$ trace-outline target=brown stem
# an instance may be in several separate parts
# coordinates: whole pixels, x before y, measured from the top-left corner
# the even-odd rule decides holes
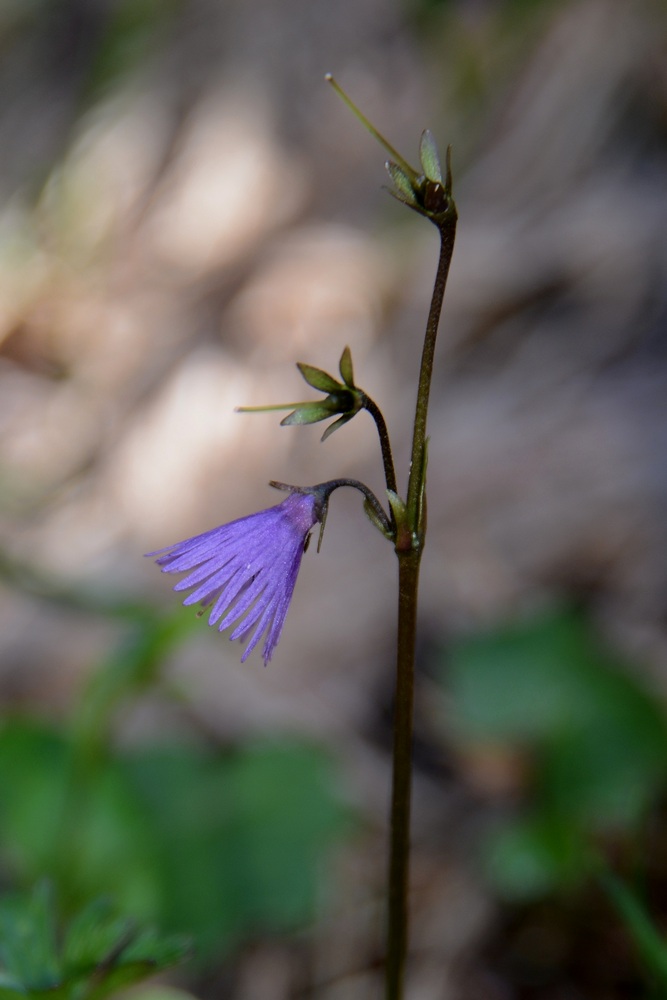
[[[450,200],[450,206],[438,225],[441,239],[440,255],[423,347],[413,434],[412,455],[405,516],[397,526],[395,546],[399,562],[399,583],[397,661],[394,728],[388,905],[386,976],[386,1000],[403,1000],[406,962],[409,942],[409,876],[414,680],[419,570],[426,529],[425,516],[426,426],[435,347],[442,305],[453,249],[457,218],[454,202]]]
[[[417,605],[420,554],[416,549],[409,553],[399,555],[399,580],[397,666],[395,700],[389,872],[386,978],[386,1000],[403,1000],[405,965],[408,947],[409,911],[409,872],[414,680]]]
[[[422,353],[413,434],[410,472],[407,497],[408,518],[413,531],[420,532],[419,514],[424,483],[426,436],[427,418],[436,341],[443,300],[453,251],[457,220],[456,209],[452,200],[450,210],[438,227],[441,241],[440,254]]]
[[[392,452],[387,427],[382,412],[374,401],[362,391],[362,407],[368,411],[375,421],[380,442],[387,489],[397,494],[397,483]]]

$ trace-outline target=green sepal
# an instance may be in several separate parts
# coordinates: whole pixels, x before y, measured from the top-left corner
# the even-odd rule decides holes
[[[326,429],[321,438],[321,442],[323,442],[337,430],[352,419],[356,414],[357,410],[352,411],[344,414],[336,420]]]
[[[354,379],[352,359],[350,348],[346,346],[341,356],[339,367],[341,376],[346,386],[351,389],[355,388],[354,383]]]
[[[285,417],[281,422],[281,426],[306,425],[318,422],[326,419],[332,416],[337,411],[333,410],[324,400],[323,402],[304,403]]]
[[[439,155],[433,134],[427,129],[422,132],[420,143],[420,160],[425,176],[430,179],[437,182],[442,183],[443,179]]]
[[[399,165],[392,161],[388,161],[385,165],[387,171],[396,189],[389,192],[398,200],[411,207],[419,209],[420,205],[415,190],[415,183],[403,169]]]
[[[297,363],[297,367],[305,381],[314,388],[324,392],[330,393],[342,388],[341,383],[322,370],[310,365],[303,363]]]
[[[420,155],[425,173],[421,176],[409,173],[400,165],[390,160],[385,166],[395,187],[388,191],[394,198],[440,227],[449,213],[456,218],[456,210],[452,197],[451,146],[447,148],[445,178],[442,180],[442,171],[438,154],[433,137],[429,131],[425,129],[420,144]]]
[[[393,540],[393,536],[391,532],[387,530],[384,524],[380,520],[377,513],[368,499],[364,499],[363,506],[364,512],[371,522],[380,532],[384,537],[390,540]]]

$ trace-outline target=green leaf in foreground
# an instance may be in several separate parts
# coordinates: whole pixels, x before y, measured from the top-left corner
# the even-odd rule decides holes
[[[653,922],[643,903],[633,891],[610,871],[603,869],[599,875],[600,882],[625,926],[636,948],[643,966],[663,989],[667,989],[667,944],[663,934]]]
[[[334,793],[333,767],[326,753],[312,744],[289,739],[248,743],[234,751],[184,745],[139,748],[119,754],[106,751],[80,757],[81,744],[33,722],[15,720],[0,728],[0,857],[24,887],[47,875],[54,882],[63,908],[71,914],[98,896],[109,896],[122,913],[170,932],[193,935],[198,956],[219,955],[253,934],[282,932],[312,920],[323,897],[327,856],[346,826],[345,815]],[[112,934],[111,926],[105,925],[94,932]]]
[[[107,901],[96,901],[74,917],[66,929],[57,928],[51,889],[46,883],[40,883],[32,892],[12,894],[0,899],[0,998],[27,996],[37,1000],[47,997],[60,1000],[86,996],[86,1000],[99,1000],[117,989],[137,982],[183,960],[189,950],[183,940],[161,938],[154,931],[137,927],[133,921],[118,916]]]
[[[508,818],[487,837],[487,866],[498,891],[507,898],[536,898],[588,872],[590,843],[601,835],[634,835],[661,793],[667,779],[667,727],[662,706],[637,682],[634,667],[624,663],[602,642],[585,616],[576,610],[557,609],[526,620],[501,624],[498,628],[460,639],[452,645],[443,679],[451,696],[457,733],[462,743],[509,747],[522,755],[527,781],[520,815]]]

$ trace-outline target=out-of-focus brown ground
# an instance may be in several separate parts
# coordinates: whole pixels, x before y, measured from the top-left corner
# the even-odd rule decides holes
[[[310,397],[293,364],[297,359],[334,371],[343,346],[351,345],[358,382],[384,407],[404,484],[420,343],[435,265],[436,234],[381,193],[383,155],[322,81],[330,69],[404,154],[413,160],[423,126],[453,145],[460,227],[442,324],[430,419],[429,530],[421,596],[423,633],[430,642],[584,590],[603,632],[645,666],[647,683],[667,694],[665,515],[667,422],[667,133],[666,10],[661,3],[594,0],[533,5],[463,2],[411,8],[386,1],[184,3],[153,37],[138,65],[85,106],[92,57],[113,3],[49,3],[35,22],[10,8],[0,18],[0,192],[0,522],[2,546],[11,559],[68,582],[172,601],[168,583],[140,554],[277,501],[268,479],[305,484],[350,475],[383,490],[374,426],[363,415],[321,446],[321,428],[280,428],[275,415],[235,415],[234,407]],[[237,1000],[296,997],[304,949],[326,1000],[369,996],[369,958],[379,930],[388,770],[386,709],[391,697],[395,567],[391,550],[365,520],[356,494],[334,496],[321,555],[307,553],[280,647],[267,671],[257,655],[241,667],[238,646],[203,628],[167,666],[199,719],[224,739],[287,728],[329,741],[343,763],[348,797],[369,821],[367,839],[339,863],[341,891],[325,924],[291,949],[261,943],[242,954],[227,995]],[[459,970],[493,926],[496,911],[465,858],[470,800],[441,761],[416,774],[414,889],[416,954],[409,1000],[462,997]],[[7,583],[0,604],[0,692],[6,705],[25,704],[62,715],[111,636],[111,626],[51,609]],[[423,681],[420,717],[426,743],[439,696]],[[159,711],[144,705],[125,737],[162,724]],[[503,1000],[513,994],[482,976],[471,997]],[[491,770],[477,777],[487,789],[495,780]]]

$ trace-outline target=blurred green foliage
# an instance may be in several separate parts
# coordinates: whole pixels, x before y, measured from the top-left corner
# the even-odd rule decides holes
[[[489,837],[486,854],[487,868],[498,890],[507,898],[524,899],[538,896],[589,872],[595,839],[605,835],[633,837],[640,831],[642,820],[663,790],[667,776],[667,726],[662,708],[633,677],[633,672],[604,646],[583,614],[566,609],[455,642],[449,654],[446,683],[453,697],[456,722],[462,740],[521,749],[530,768],[530,789],[523,808],[500,824]]]
[[[667,942],[662,928],[657,927],[649,915],[643,902],[638,895],[611,872],[603,869],[599,876],[602,885],[634,944],[642,966],[650,984],[655,988],[655,997],[664,997],[667,986]]]
[[[162,683],[162,666],[197,623],[196,617],[180,608],[165,614],[139,602],[119,600],[112,595],[64,588],[0,561],[0,571],[22,590],[82,614],[98,615],[118,621],[122,637],[91,674],[67,724],[57,728],[29,718],[7,718],[0,728],[0,880],[22,890],[45,878],[51,881],[66,913],[71,915],[102,894],[110,897],[121,913],[170,932],[184,932],[193,937],[197,954],[204,961],[221,958],[250,935],[290,931],[313,918],[321,898],[327,856],[347,827],[347,815],[336,796],[333,763],[323,749],[298,738],[253,739],[231,748],[218,747],[196,736],[177,742],[167,734],[159,746],[143,744],[120,752],[114,744],[115,721],[136,698],[158,690],[163,697],[184,701],[188,694]]]
[[[183,0],[117,0],[110,4],[90,5],[87,21],[95,25],[95,31],[89,40],[93,43],[87,55],[83,89],[86,95],[80,109],[108,93],[114,86],[123,85],[138,70],[143,70],[159,50],[171,25],[184,6]],[[57,30],[72,30],[72,26],[80,22],[85,5],[77,12],[76,5],[56,0],[2,0],[0,7],[0,49],[20,37],[37,33],[45,25]],[[71,36],[70,41],[74,47],[77,40]]]
[[[109,894],[124,913],[155,923],[169,931],[186,931],[193,934],[202,957],[226,951],[249,934],[290,930],[313,917],[319,896],[324,858],[342,827],[343,814],[333,795],[331,763],[320,749],[296,740],[255,741],[230,752],[198,747],[170,745],[99,754],[93,763],[82,761],[70,736],[25,720],[12,720],[0,732],[0,853],[5,877],[25,886],[42,877],[50,877],[70,912],[101,894]]]
[[[145,64],[156,51],[160,37],[169,27],[183,5],[183,0],[122,0],[114,5],[94,56],[87,85],[87,97],[91,102],[107,93],[113,86],[123,82],[138,68],[145,68]]]
[[[51,891],[46,883],[42,883],[33,892],[10,895],[0,900],[0,1000],[14,1000],[18,997],[28,997],[32,1000],[98,1000],[178,962],[186,955],[187,945],[175,939],[159,939],[153,931],[140,930],[126,919],[117,917],[108,903],[101,900],[88,905],[72,919],[64,931],[57,926]]]

